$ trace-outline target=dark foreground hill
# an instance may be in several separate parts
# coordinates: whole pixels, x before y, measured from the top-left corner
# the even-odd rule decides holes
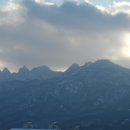
[[[29,121],[33,122],[34,128],[42,128],[47,127],[49,123],[53,121],[57,121],[59,125],[63,128],[71,128],[78,125],[83,129],[88,130],[130,130],[130,70],[119,66],[107,60],[100,60],[93,63],[87,63],[83,66],[79,66],[74,63],[65,73],[56,72],[52,72],[49,68],[43,67],[34,70],[30,72],[26,67],[22,68],[18,74],[12,74],[6,69],[1,73],[0,84],[0,128],[24,127],[22,125]]]

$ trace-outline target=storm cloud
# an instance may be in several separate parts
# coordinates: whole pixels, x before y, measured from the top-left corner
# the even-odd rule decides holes
[[[60,5],[55,4],[45,1],[40,2],[31,0],[25,0],[17,1],[13,0],[13,1],[8,2],[8,4],[1,6],[0,11],[0,68],[6,66],[15,71],[19,66],[26,65],[29,67],[44,65],[47,65],[54,69],[66,68],[73,63],[77,63],[82,64],[86,62],[104,58],[106,59],[110,59],[115,62],[130,68],[130,53],[128,49],[130,49],[130,38],[129,40],[130,32],[130,11],[128,8],[130,5],[128,2],[124,3],[114,3],[110,8],[97,6],[90,3],[84,3],[86,2],[80,4],[75,2],[66,2]]]

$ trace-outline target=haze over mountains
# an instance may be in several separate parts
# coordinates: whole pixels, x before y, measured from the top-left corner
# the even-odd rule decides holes
[[[0,128],[22,127],[24,123],[29,121],[33,122],[35,128],[42,128],[47,127],[49,123],[53,121],[57,121],[62,128],[71,128],[78,124],[82,129],[93,130],[129,130],[130,128],[130,70],[115,64],[108,60],[99,60],[93,63],[89,62],[82,66],[75,64],[71,66],[64,72],[56,72],[51,70],[46,66],[35,68],[29,71],[25,66],[21,68],[18,73],[10,73],[8,69],[5,68],[0,74],[0,103],[1,101],[0,110]]]

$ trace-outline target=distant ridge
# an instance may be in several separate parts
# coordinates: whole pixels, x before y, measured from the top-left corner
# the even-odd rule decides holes
[[[88,62],[83,65],[84,66],[80,66],[77,64],[73,64],[64,72],[55,71],[51,70],[48,66],[42,66],[33,68],[30,70],[25,66],[21,67],[18,71],[17,73],[12,73],[7,69],[9,68],[5,68],[1,71],[0,72],[0,80],[44,80],[54,78],[67,73],[77,73],[77,71],[87,68],[94,66],[97,67],[99,66],[100,68],[103,67],[108,67],[106,66],[111,67],[109,66],[113,67],[117,67],[124,68],[120,66],[111,62],[112,61],[105,59],[101,59],[103,60],[98,60],[94,62]]]

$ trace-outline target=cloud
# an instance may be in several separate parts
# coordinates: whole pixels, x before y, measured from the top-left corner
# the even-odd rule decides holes
[[[75,2],[66,2],[61,5],[51,4],[48,3],[52,1],[40,1],[26,0],[16,1],[12,0],[7,4],[0,10],[0,58],[0,67],[6,66],[13,70],[17,69],[20,65],[26,65],[29,67],[37,66],[45,64],[53,68],[65,68],[71,64],[76,62],[77,63],[82,64],[87,61],[99,59],[103,58],[107,58],[112,60],[123,65],[130,67],[130,65],[126,63],[130,58],[125,56],[121,49],[126,47],[126,43],[129,44],[124,40],[127,33],[128,36],[130,32],[130,16],[127,10],[125,13],[124,9],[126,5],[124,5],[122,10],[116,12],[117,8],[119,9],[117,2],[111,7],[102,9],[90,3],[84,3],[78,4]]]
[[[123,13],[130,14],[130,0],[129,2],[127,1],[120,1],[118,2],[113,2],[113,3],[109,8],[109,10],[113,13]]]

